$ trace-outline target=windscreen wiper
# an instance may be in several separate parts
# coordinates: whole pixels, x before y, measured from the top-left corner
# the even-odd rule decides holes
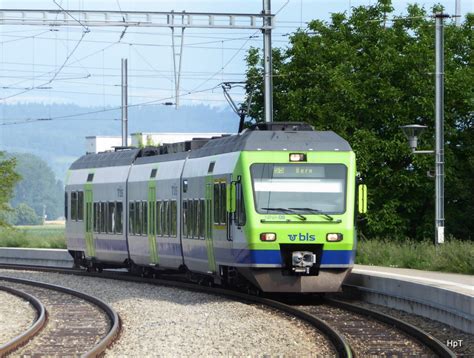
[[[304,221],[308,220],[307,219],[306,217],[300,214],[289,208],[264,208],[266,207],[260,209],[267,210],[277,211],[281,212],[295,215],[300,219]]]
[[[297,210],[308,211],[312,213],[320,215],[326,218],[327,220],[334,221],[334,217],[331,216],[322,212],[321,210],[313,208],[288,208],[292,210]]]

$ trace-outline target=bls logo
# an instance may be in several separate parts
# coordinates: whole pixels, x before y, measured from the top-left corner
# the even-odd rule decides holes
[[[314,241],[316,240],[315,235],[312,235],[308,233],[304,234],[301,233],[297,234],[289,234],[288,237],[290,240],[291,241],[296,241],[294,240],[303,241]]]

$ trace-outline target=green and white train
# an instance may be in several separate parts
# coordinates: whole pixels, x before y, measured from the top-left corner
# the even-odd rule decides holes
[[[248,286],[266,292],[337,292],[353,266],[356,246],[356,202],[361,213],[366,211],[366,186],[360,185],[356,199],[357,184],[355,155],[348,143],[335,133],[314,131],[309,125],[294,123],[259,124],[236,135],[190,141],[141,149],[126,149],[83,156],[73,163],[68,174],[66,189],[66,228],[67,246],[77,265],[99,270],[109,267],[123,267],[144,273],[187,272],[190,278],[229,286]]]

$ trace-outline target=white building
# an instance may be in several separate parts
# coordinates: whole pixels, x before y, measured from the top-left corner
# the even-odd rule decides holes
[[[115,151],[114,147],[120,147],[122,144],[122,140],[121,136],[86,136],[86,154],[97,153],[107,151]],[[130,145],[132,139],[128,138],[128,144]]]
[[[194,138],[206,138],[219,137],[227,133],[132,133],[128,140],[128,145],[134,147],[140,148],[146,146],[159,146],[163,144],[166,144],[182,142],[190,140]],[[107,151],[114,151],[116,147],[122,147],[122,141],[121,136],[86,136],[86,154],[97,153]]]

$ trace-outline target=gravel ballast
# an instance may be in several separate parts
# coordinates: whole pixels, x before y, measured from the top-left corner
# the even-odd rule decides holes
[[[221,297],[178,289],[151,285],[50,273],[0,270],[0,275],[36,280],[59,285],[78,290],[101,299],[112,306],[120,315],[123,329],[118,341],[106,351],[106,356],[196,356],[200,355],[213,356],[262,356],[266,355],[293,356],[335,356],[335,352],[323,335],[302,321],[255,305],[240,303]]]
[[[457,341],[459,345],[450,348],[458,357],[474,357],[474,336],[442,323],[420,316],[394,309],[357,300],[350,300],[349,302],[359,306],[375,310],[392,316],[415,326],[430,334],[441,342],[445,344],[449,341]]]
[[[10,293],[0,290],[0,346],[5,344],[24,332],[32,325],[36,316],[36,312],[29,302]]]

